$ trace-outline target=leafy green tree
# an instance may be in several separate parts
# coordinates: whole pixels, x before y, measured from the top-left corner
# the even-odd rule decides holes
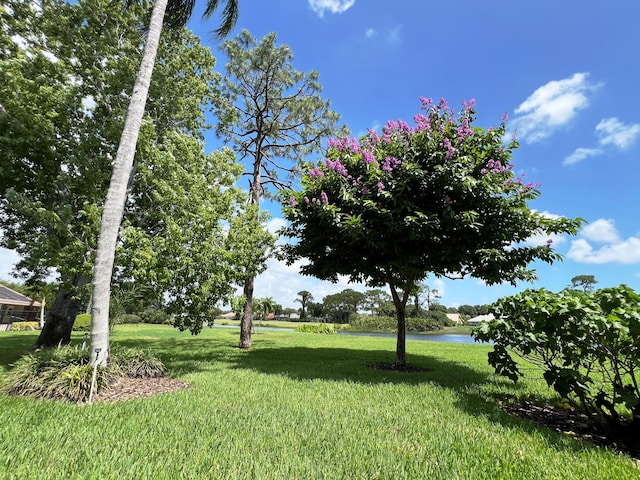
[[[581,288],[585,292],[593,290],[595,284],[598,283],[594,275],[580,275],[574,276],[571,280],[571,284],[570,288],[575,289]]]
[[[503,143],[507,123],[486,130],[471,126],[475,118],[474,101],[466,102],[458,117],[442,99],[436,106],[428,99],[422,99],[424,113],[416,114],[414,127],[402,121],[390,121],[379,134],[372,130],[360,140],[345,138],[330,141],[325,161],[310,166],[299,190],[283,191],[283,212],[290,225],[284,229],[285,235],[298,241],[283,247],[289,263],[305,257],[309,262],[301,268],[302,273],[333,281],[344,275],[373,287],[388,285],[394,302],[398,329],[395,365],[400,368],[406,366],[406,329],[405,308],[413,288],[429,274],[459,278],[470,276],[482,279],[490,284],[533,280],[537,275],[527,265],[534,260],[552,262],[561,258],[549,245],[532,246],[525,242],[534,234],[576,233],[582,221],[563,218],[554,219],[530,209],[529,203],[541,193],[533,184],[525,184],[512,173],[511,155],[518,142]]]
[[[309,316],[315,319],[319,319],[323,322],[327,313],[323,302],[309,302],[307,306],[307,312]]]
[[[144,48],[139,68],[137,72],[124,121],[124,125],[114,160],[108,189],[102,212],[93,271],[91,342],[92,351],[101,351],[101,355],[96,355],[94,363],[103,364],[107,362],[109,346],[109,305],[110,289],[119,230],[124,214],[129,186],[134,168],[134,159],[142,124],[153,71],[159,46],[163,23],[169,28],[176,29],[183,28],[191,16],[195,3],[176,0],[154,0],[151,14],[145,37]],[[235,25],[238,14],[238,0],[226,0],[226,6],[223,12],[223,22],[216,32],[219,37],[225,36]],[[220,4],[219,0],[207,0],[204,17],[210,17]]]
[[[432,304],[437,303],[441,296],[437,290],[430,287],[425,282],[416,284],[411,293],[411,297],[413,297],[414,305],[414,312],[415,316],[420,316],[420,307],[423,303],[426,304],[427,310],[431,310]]]
[[[335,294],[325,296],[323,302],[324,310],[336,321],[342,323],[347,323],[351,314],[356,314],[358,310],[365,300],[365,294],[356,291],[352,289],[347,289]]]
[[[384,308],[385,305],[392,301],[390,294],[385,291],[381,289],[370,289],[365,292],[365,299],[364,304],[366,309],[370,310],[374,315],[385,315]]]
[[[258,43],[245,29],[239,36],[222,44],[222,50],[229,60],[227,64],[223,90],[227,102],[220,104],[216,112],[221,121],[217,128],[217,135],[234,148],[240,159],[248,163],[249,186],[252,204],[259,205],[261,196],[268,193],[268,186],[282,187],[298,170],[298,164],[310,154],[320,149],[322,139],[334,133],[338,115],[330,109],[330,103],[321,98],[317,72],[303,73],[295,70],[292,65],[293,54],[287,45],[276,46],[276,33],[269,34]],[[241,324],[240,339],[240,348],[250,348],[254,284],[255,276],[246,275],[243,284],[243,293],[247,300]],[[257,215],[253,223],[260,224]]]
[[[226,232],[229,222],[235,222],[234,215],[241,216],[245,197],[234,185],[239,178],[242,169],[231,150],[223,149],[203,156],[202,144],[198,139],[180,132],[170,132],[163,151],[149,152],[150,157],[136,169],[136,186],[129,199],[135,204],[137,215],[126,215],[121,232],[121,246],[118,250],[117,264],[121,265],[114,278],[114,291],[123,282],[144,285],[146,296],[151,303],[164,303],[166,312],[173,316],[175,326],[181,330],[189,330],[194,334],[200,333],[203,325],[211,321],[211,307],[230,296],[237,277],[234,246]]]
[[[478,313],[476,307],[471,305],[465,305],[467,304],[463,305],[458,306],[458,312],[463,315],[465,315],[470,318],[472,318],[478,315]]]
[[[307,316],[307,305],[314,300],[313,295],[309,292],[305,290],[297,292],[297,294],[300,298],[296,298],[294,301],[301,304],[300,317],[301,319],[305,319]]]
[[[113,4],[99,0],[83,0],[77,3],[50,0],[37,5],[32,2],[10,0],[0,10],[4,27],[0,32],[0,79],[7,88],[0,89],[0,194],[0,226],[4,231],[2,246],[16,250],[22,257],[16,272],[30,284],[36,284],[55,271],[60,285],[55,302],[50,302],[45,326],[35,347],[46,347],[68,342],[75,316],[90,297],[87,286],[91,278],[101,207],[108,185],[112,159],[115,155],[128,102],[126,92],[131,90],[140,57],[140,30],[144,24],[148,4],[133,4],[127,9],[113,8]],[[198,39],[184,29],[164,35],[140,139],[136,178],[150,169],[144,163],[169,150],[177,154],[178,136],[201,154],[203,145],[184,140],[184,134],[202,140],[202,131],[206,126],[202,107],[215,98],[216,73],[212,72],[215,61],[209,49],[202,47]],[[143,199],[157,194],[146,185],[137,190],[134,181],[126,208],[127,216],[142,217]],[[148,175],[172,177],[173,169],[167,168]],[[149,223],[147,234],[153,236],[157,226]]]

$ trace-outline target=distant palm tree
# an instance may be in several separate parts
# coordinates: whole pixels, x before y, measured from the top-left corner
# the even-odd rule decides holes
[[[137,74],[113,168],[111,179],[102,215],[93,274],[91,341],[92,362],[99,364],[107,363],[109,347],[109,311],[110,289],[118,231],[123,217],[128,185],[131,177],[137,141],[143,117],[163,24],[170,28],[184,27],[194,11],[195,0],[155,0],[148,29],[141,63]],[[236,23],[238,16],[238,0],[226,0],[226,5],[223,11],[221,26],[213,33],[219,38],[226,36]],[[203,16],[207,18],[211,17],[220,4],[221,0],[207,0],[206,8]]]
[[[304,290],[297,293],[297,295],[301,297],[300,299],[294,299],[295,302],[301,303],[301,311],[300,318],[305,319],[307,315],[307,311],[306,308],[309,302],[313,301],[313,297],[311,293],[305,290]]]

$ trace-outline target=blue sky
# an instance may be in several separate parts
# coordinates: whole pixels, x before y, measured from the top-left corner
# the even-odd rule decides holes
[[[530,206],[548,214],[583,218],[589,222],[576,237],[555,237],[553,245],[565,258],[562,263],[534,265],[541,279],[533,284],[487,286],[475,279],[455,280],[429,278],[428,284],[441,292],[444,305],[483,304],[524,289],[543,287],[556,291],[568,285],[573,275],[595,275],[599,287],[626,284],[640,292],[640,223],[638,219],[640,160],[640,37],[636,34],[640,3],[633,0],[540,0],[532,3],[509,0],[396,1],[366,0],[240,0],[240,18],[231,38],[245,28],[258,39],[275,30],[279,44],[288,44],[294,55],[294,67],[301,71],[318,70],[324,95],[356,136],[394,119],[410,121],[420,108],[419,97],[446,98],[450,105],[460,105],[463,100],[475,99],[478,113],[476,125],[486,127],[498,124],[504,112],[509,116],[508,124],[516,131],[522,146],[514,152],[515,170],[529,181],[540,182],[542,195]],[[293,302],[299,290],[309,290],[317,300],[346,288],[367,289],[342,282],[334,285],[298,275],[297,268],[271,260],[267,270],[256,282],[256,297],[270,296],[284,306],[300,306]],[[225,62],[208,32],[217,26],[217,18],[204,23],[196,13],[189,26],[212,48],[221,72]],[[0,252],[0,277],[6,278],[13,256],[5,251]],[[278,206],[271,206],[273,229],[282,223]],[[218,146],[212,133],[207,138],[207,149]]]

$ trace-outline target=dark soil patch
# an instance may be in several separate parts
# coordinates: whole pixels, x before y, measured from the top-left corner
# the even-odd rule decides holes
[[[399,372],[414,373],[421,373],[430,371],[430,369],[409,365],[384,364],[370,364],[369,367],[378,370],[395,371]]]
[[[526,419],[555,431],[589,442],[602,447],[608,447],[615,451],[626,454],[640,462],[640,432],[628,424],[615,428],[605,428],[590,420],[586,414],[570,409],[566,409],[554,406],[539,406],[527,401],[519,403],[507,404],[502,407],[509,414]]]

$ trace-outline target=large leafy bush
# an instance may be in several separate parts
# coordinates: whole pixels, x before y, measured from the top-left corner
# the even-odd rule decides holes
[[[523,375],[513,354],[518,355],[543,368],[545,381],[561,396],[575,401],[590,417],[611,425],[619,425],[628,418],[635,429],[640,423],[640,390],[638,375],[640,367],[640,295],[626,285],[589,292],[566,290],[557,294],[544,289],[525,291],[517,295],[500,299],[490,307],[496,319],[480,325],[473,333],[476,340],[493,342],[493,351],[489,353],[489,362],[498,373],[515,381]]]

